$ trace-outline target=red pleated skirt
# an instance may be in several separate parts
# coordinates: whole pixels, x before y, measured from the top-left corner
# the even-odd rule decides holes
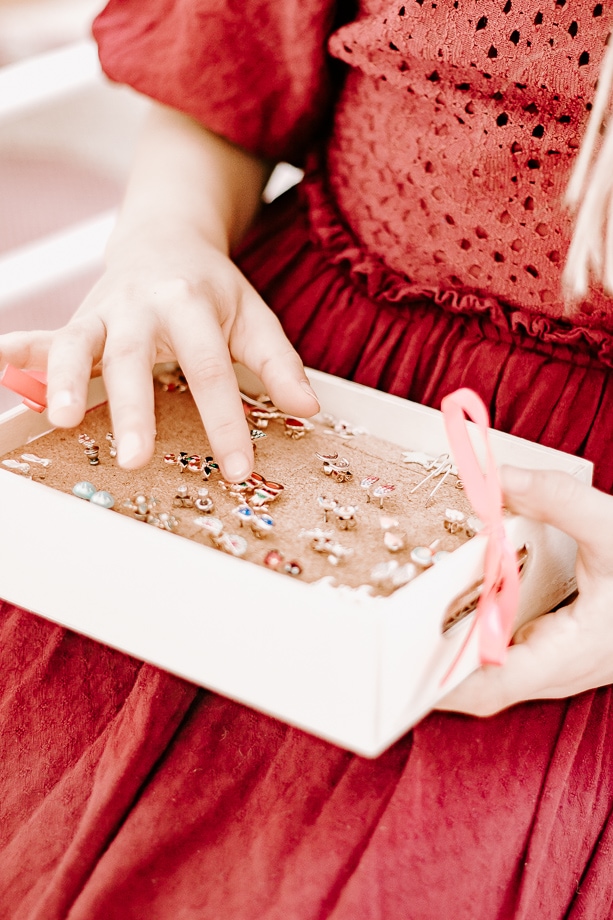
[[[610,687],[561,701],[527,702],[486,720],[434,712],[375,761],[361,758],[6,604],[0,606],[0,919],[5,920],[445,920],[603,920],[613,915],[613,716]],[[437,407],[444,394],[469,384],[486,400],[494,427],[593,459],[597,485],[612,490],[611,425],[613,402],[611,337],[606,332],[543,320],[472,295],[416,291],[363,252],[338,218],[315,178],[271,205],[235,257],[278,315],[307,365]]]

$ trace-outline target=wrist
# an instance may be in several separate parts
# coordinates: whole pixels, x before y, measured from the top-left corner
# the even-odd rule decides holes
[[[199,225],[185,218],[181,219],[167,214],[152,213],[137,220],[119,220],[108,241],[105,254],[105,260],[107,265],[119,258],[123,259],[128,251],[132,258],[138,258],[139,254],[148,262],[159,253],[169,256],[173,251],[179,251],[186,255],[191,251],[201,252],[202,249],[211,248],[229,257],[230,247],[229,235],[223,226]]]

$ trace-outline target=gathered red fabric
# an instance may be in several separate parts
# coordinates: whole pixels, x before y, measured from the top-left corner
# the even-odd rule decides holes
[[[95,25],[103,63],[110,76],[183,110],[234,142],[267,157],[290,159],[307,167],[301,185],[265,207],[233,258],[276,313],[307,365],[438,408],[445,394],[468,385],[482,396],[495,428],[591,459],[598,487],[613,492],[613,359],[610,305],[600,294],[571,316],[541,293],[559,290],[559,262],[548,257],[554,243],[562,259],[570,228],[558,202],[574,142],[583,124],[606,32],[604,5],[517,1],[363,2],[355,16],[350,3],[195,0],[112,0]],[[435,920],[602,920],[613,915],[613,706],[610,686],[569,699],[526,702],[486,720],[435,711],[375,761],[360,757],[6,604],[0,604],[0,920]],[[537,274],[526,271],[513,241],[520,240]],[[525,165],[531,155],[539,157],[539,169]]]

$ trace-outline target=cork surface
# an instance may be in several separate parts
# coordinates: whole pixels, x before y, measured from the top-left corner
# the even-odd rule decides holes
[[[313,427],[300,440],[287,436],[284,419],[271,419],[255,446],[255,469],[264,479],[284,485],[278,496],[254,512],[270,515],[275,523],[265,536],[256,536],[247,520],[242,524],[235,510],[244,498],[226,489],[217,469],[205,481],[202,472],[182,471],[178,464],[164,462],[167,454],[207,457],[212,454],[200,417],[189,392],[166,391],[157,381],[155,388],[156,410],[158,432],[154,457],[146,467],[137,471],[122,471],[111,456],[106,436],[112,429],[107,404],[89,411],[79,429],[54,431],[1,458],[22,461],[21,454],[28,453],[52,461],[48,467],[30,462],[30,474],[49,487],[71,494],[76,482],[87,481],[114,496],[115,504],[109,514],[134,514],[125,504],[137,494],[155,498],[155,515],[165,511],[176,519],[176,529],[166,535],[176,551],[180,549],[180,537],[211,545],[212,540],[197,523],[214,517],[222,521],[223,533],[241,535],[248,544],[243,559],[262,566],[269,551],[279,551],[279,577],[296,577],[308,583],[332,576],[336,584],[352,587],[369,586],[372,594],[389,594],[394,588],[390,582],[379,583],[371,574],[376,565],[394,560],[400,567],[410,562],[412,548],[434,544],[434,550],[452,552],[469,538],[464,528],[449,534],[444,525],[446,509],[455,509],[467,516],[474,514],[456,476],[450,474],[429,503],[428,496],[440,479],[435,477],[411,494],[411,489],[427,475],[423,465],[403,462],[404,449],[364,432],[343,439],[332,426],[340,421],[319,416],[309,421]],[[193,507],[182,506],[176,496],[180,486],[186,486],[191,500],[196,500],[198,489],[206,487],[215,506],[211,515],[201,514]],[[339,481],[324,472],[324,463],[315,454],[337,455],[349,461],[350,481]],[[328,552],[316,552],[310,532],[319,530],[349,553],[333,565]],[[345,529],[332,511],[326,520],[321,498],[356,508],[353,525]],[[388,482],[396,488],[382,499],[371,497],[361,483],[366,477],[379,477],[370,490]],[[91,466],[79,437],[85,433],[99,446],[99,463]],[[404,541],[404,548],[392,553],[384,544],[385,530]],[[289,575],[282,568],[289,563],[298,562],[299,574]],[[92,508],[93,526],[100,509]],[[360,418],[350,419],[351,425],[359,426]]]

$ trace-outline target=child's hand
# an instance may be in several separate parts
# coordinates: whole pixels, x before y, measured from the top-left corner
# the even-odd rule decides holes
[[[518,470],[504,466],[501,471],[506,503],[511,510],[531,518],[552,524],[572,536],[578,543],[576,570],[578,596],[574,602],[524,625],[515,636],[503,666],[484,666],[470,676],[439,703],[436,708],[465,712],[482,716],[490,715],[523,700],[566,697],[613,682],[613,502],[613,497],[585,485],[565,473]]]
[[[290,414],[309,417],[320,409],[297,354],[285,336],[278,321],[227,255],[240,239],[258,211],[270,165],[216,135],[182,113],[153,103],[137,149],[120,216],[108,246],[108,269],[68,324],[56,332],[14,333],[0,337],[0,367],[8,363],[26,369],[47,370],[49,417],[59,427],[77,427],[84,416],[87,387],[91,374],[101,367],[108,394],[119,464],[128,470],[144,465],[153,455],[155,431],[152,367],[156,363],[178,360],[200,411],[213,452],[225,478],[240,482],[252,472],[253,449],[231,360],[240,362],[259,376],[275,405]]]
[[[258,374],[273,402],[285,411],[302,417],[316,413],[319,407],[300,360],[276,318],[228,257],[189,229],[166,227],[163,234],[141,235],[134,245],[115,246],[109,267],[68,324],[56,332],[13,333],[0,337],[0,364],[10,363],[26,369],[47,370],[49,416],[55,426],[76,427],[83,419],[88,382],[95,365],[101,365],[109,398],[114,434],[118,443],[118,464],[127,469],[139,468],[151,458],[154,449],[155,427],[152,367],[157,362],[178,360],[202,417],[213,453],[227,479],[241,481],[252,471],[253,453],[251,441],[231,361],[235,359]]]

